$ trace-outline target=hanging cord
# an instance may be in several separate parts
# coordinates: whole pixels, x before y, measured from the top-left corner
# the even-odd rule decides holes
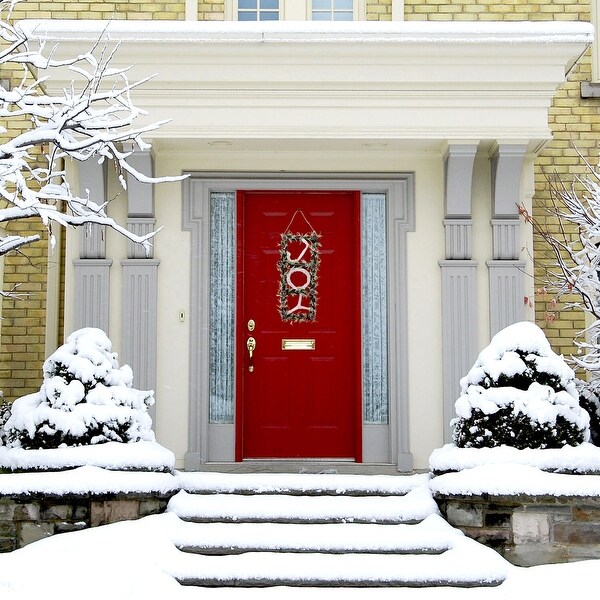
[[[301,209],[297,209],[294,213],[290,221],[284,231],[284,233],[291,231],[290,227],[293,223],[295,218],[299,214],[301,215],[305,222],[309,227],[311,232],[316,234],[316,231],[305,215]]]

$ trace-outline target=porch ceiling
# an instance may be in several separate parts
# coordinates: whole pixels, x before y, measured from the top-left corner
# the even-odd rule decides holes
[[[565,74],[592,41],[594,29],[587,23],[368,23],[310,23],[115,22],[51,20],[22,22],[21,26],[60,44],[55,56],[64,57],[88,50],[93,42],[103,36],[122,42],[115,64],[132,66],[131,79],[157,75],[135,93],[136,105],[148,111],[152,120],[173,119],[169,125],[157,131],[154,138],[195,139],[202,143],[225,141],[242,148],[256,140],[270,140],[269,147],[329,145],[340,143],[345,148],[365,148],[364,144],[388,143],[389,147],[434,150],[444,140],[494,140],[527,143],[532,151],[550,136],[546,113],[557,87],[565,80]],[[50,91],[59,92],[74,75],[67,71],[49,82]]]

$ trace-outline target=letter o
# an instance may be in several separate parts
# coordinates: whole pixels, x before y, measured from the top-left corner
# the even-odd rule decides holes
[[[308,270],[304,268],[298,267],[289,270],[286,277],[287,282],[290,287],[295,290],[303,290],[307,288],[310,284],[311,280],[311,276]],[[296,285],[291,281],[292,273],[299,272],[306,276],[306,282],[301,286]]]

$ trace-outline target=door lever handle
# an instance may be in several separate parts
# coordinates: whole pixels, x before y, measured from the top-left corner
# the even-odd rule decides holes
[[[254,337],[249,337],[247,340],[246,344],[249,354],[249,372],[253,372],[254,368],[252,363],[253,353],[256,348],[256,341]]]

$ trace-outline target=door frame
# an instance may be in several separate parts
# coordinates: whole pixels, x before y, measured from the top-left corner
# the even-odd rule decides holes
[[[221,464],[235,462],[236,423],[220,424],[209,423],[208,415],[209,397],[209,315],[210,237],[210,196],[212,192],[235,192],[239,190],[284,189],[307,190],[355,190],[365,193],[385,193],[387,197],[387,225],[388,349],[389,419],[387,425],[362,425],[363,464],[394,464],[399,471],[410,471],[412,467],[409,433],[408,369],[407,252],[407,235],[415,227],[414,186],[414,173],[255,173],[190,172],[183,184],[182,229],[190,232],[190,246],[189,365],[188,447],[185,458],[185,469],[200,470],[205,463]]]
[[[244,266],[239,264],[244,258],[243,248],[237,246],[236,284],[236,305],[235,348],[236,363],[235,374],[235,420],[236,434],[235,457],[236,462],[244,461],[244,425],[244,386],[245,382],[242,367],[246,351],[243,341],[249,336],[245,323],[240,317],[243,313],[243,298],[245,293]],[[362,421],[363,417],[362,376],[362,293],[358,293],[358,309],[354,315],[350,327],[358,338],[351,361],[353,365],[353,382],[354,396],[352,400],[352,442],[354,449],[354,459],[356,463],[362,463]],[[352,203],[353,221],[358,220],[359,224],[356,238],[353,242],[355,254],[358,254],[359,260],[353,263],[352,274],[359,290],[362,289],[361,278],[361,224],[360,220],[361,194],[358,190],[316,190],[312,189],[299,190],[308,194],[312,192],[339,192],[344,193],[351,192],[353,197]],[[236,193],[236,239],[243,247],[246,233],[244,228],[245,208],[241,195],[247,192],[299,192],[290,188],[279,189],[255,190],[239,189]],[[296,458],[290,460],[316,460],[307,458]]]

